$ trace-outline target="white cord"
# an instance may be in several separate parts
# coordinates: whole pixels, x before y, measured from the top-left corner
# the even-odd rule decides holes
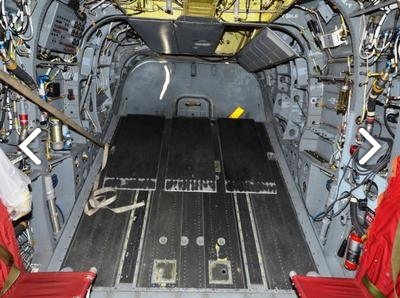
[[[386,31],[383,38],[382,43],[383,46],[382,47],[378,47],[378,42],[376,43],[375,48],[378,52],[383,52],[390,44],[392,36],[388,31]],[[385,41],[390,40],[387,42]]]
[[[1,8],[1,12],[2,18],[0,18],[0,25],[6,32],[8,29],[8,23],[5,15],[6,11],[5,13],[5,8],[4,1],[6,0],[0,0]]]
[[[372,43],[372,47],[375,47],[376,49],[377,43],[378,38],[380,35],[381,28],[388,15],[392,10],[391,6],[389,6],[385,8],[385,12],[381,18],[379,23],[375,31]]]
[[[20,38],[26,41],[28,41],[32,39],[34,35],[33,33],[34,33],[33,25],[30,6],[31,6],[31,0],[28,0],[28,3],[24,5],[25,11],[27,18],[27,20],[30,32],[30,35],[26,36],[22,35],[19,35]]]
[[[8,120],[8,131],[7,129],[6,134],[7,138],[11,133],[13,128],[13,117],[11,107],[11,102],[9,94],[9,93],[7,90],[6,97],[6,105]]]
[[[106,0],[102,0],[97,4],[96,4],[92,7],[88,10],[90,11],[93,11],[94,10],[104,3]]]
[[[400,35],[398,32],[396,39],[395,40],[395,41],[393,50],[394,54],[395,71],[393,77],[396,77],[398,73],[398,64],[399,48],[398,44]]]
[[[363,42],[360,42],[359,49],[359,54],[360,58],[364,60],[368,60],[374,56],[375,54],[375,49],[372,50],[369,54],[365,56],[363,52]],[[361,41],[366,40],[367,34],[366,28],[367,24],[365,21],[365,17],[364,15],[360,18],[360,28],[362,28],[361,39]],[[364,26],[361,24],[363,21],[364,25]]]
[[[368,60],[366,60],[366,71],[367,75],[366,76],[366,80],[364,84],[364,96],[363,107],[363,111],[361,117],[361,122],[363,122],[365,120],[367,103],[367,91],[369,83],[368,75],[368,71],[369,67]]]
[[[164,65],[165,75],[165,79],[162,90],[161,91],[159,99],[161,101],[163,98],[170,82],[170,73],[167,65]]]

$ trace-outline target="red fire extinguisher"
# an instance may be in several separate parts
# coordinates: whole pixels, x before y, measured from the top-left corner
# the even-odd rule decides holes
[[[361,253],[363,244],[361,237],[357,235],[357,233],[353,231],[349,234],[347,250],[344,266],[347,270],[351,270],[352,271],[356,270],[358,266]]]

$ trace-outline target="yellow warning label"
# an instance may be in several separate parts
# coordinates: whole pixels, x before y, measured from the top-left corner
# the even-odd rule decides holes
[[[239,106],[237,107],[236,107],[234,111],[229,115],[229,118],[233,119],[237,119],[241,117],[244,113],[245,112],[244,108],[243,108]]]

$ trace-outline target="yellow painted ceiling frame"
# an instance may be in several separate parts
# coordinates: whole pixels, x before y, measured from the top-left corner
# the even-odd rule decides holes
[[[174,20],[181,16],[214,17],[222,22],[239,24],[244,22],[247,23],[262,23],[267,24],[272,22],[278,18],[289,8],[295,4],[296,0],[269,0],[265,1],[261,0],[221,0],[191,0],[175,1],[171,0],[171,9],[166,11],[166,1],[144,0],[112,0],[127,16],[134,16],[138,18],[144,18]],[[257,30],[246,31],[244,30],[226,31],[223,36],[215,52],[218,55],[233,55],[239,51],[255,34]]]

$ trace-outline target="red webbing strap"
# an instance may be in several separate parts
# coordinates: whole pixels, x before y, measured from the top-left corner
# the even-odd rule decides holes
[[[4,283],[3,287],[0,292],[0,296],[7,292],[16,281],[18,278],[20,274],[20,270],[15,266],[13,257],[9,251],[1,245],[0,246],[0,259],[5,262],[7,266],[11,267],[7,277]]]
[[[387,298],[381,291],[381,290],[374,285],[367,275],[364,275],[363,279],[362,277],[362,282],[365,287],[371,295],[375,298]]]
[[[395,234],[393,246],[392,251],[392,260],[391,258],[392,272],[393,281],[394,293],[395,297],[398,298],[397,287],[397,283],[399,279],[400,269],[400,222],[397,227],[396,234]]]
[[[368,230],[368,238],[365,245],[363,254],[361,257],[359,269],[357,272],[356,278],[361,284],[365,285],[366,275],[371,283],[386,296],[393,298],[398,297],[395,292],[397,283],[397,290],[399,290],[399,281],[400,260],[400,256],[395,254],[400,254],[399,232],[400,212],[400,156],[397,156],[392,165],[392,172],[390,176],[386,190],[380,196],[375,218]]]

